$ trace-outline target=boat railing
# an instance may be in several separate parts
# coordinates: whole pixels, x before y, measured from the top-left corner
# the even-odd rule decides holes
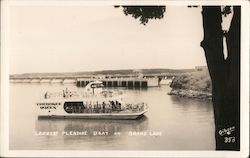
[[[128,111],[137,112],[141,112],[146,110],[146,105],[143,101],[142,103],[132,104],[127,104],[126,107],[127,112]]]
[[[110,102],[111,103],[107,103],[97,104],[87,103],[76,105],[74,105],[64,106],[64,110],[68,113],[122,113],[136,113],[140,112],[145,111],[145,103],[131,104],[124,104],[126,105],[118,104],[113,104]]]
[[[69,90],[65,91],[64,90],[60,92],[49,92],[47,91],[44,95],[44,99],[51,99],[56,98],[54,99],[63,98],[90,98],[94,97],[105,98],[112,98],[119,97],[123,95],[123,93],[118,91],[118,92],[105,91],[98,93],[93,94],[92,92],[86,92],[70,91]]]
[[[63,98],[79,98],[80,95],[75,91],[70,91],[68,92],[46,92],[44,95],[44,99],[52,99],[56,98],[54,99]]]

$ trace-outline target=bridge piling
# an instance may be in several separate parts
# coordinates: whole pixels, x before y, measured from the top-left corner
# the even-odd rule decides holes
[[[116,79],[109,80],[111,79],[107,79],[105,80],[101,80],[105,88],[106,87],[120,87],[137,88],[146,88],[150,85],[148,85],[148,81],[144,79],[120,79],[114,80]],[[85,79],[87,80],[80,79],[82,80],[77,80],[76,82],[76,86],[79,87],[84,87],[90,82],[94,80],[91,80]]]

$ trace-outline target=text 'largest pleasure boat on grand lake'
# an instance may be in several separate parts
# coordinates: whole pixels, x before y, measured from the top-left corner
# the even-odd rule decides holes
[[[88,83],[82,92],[70,91],[66,88],[66,89],[59,92],[52,93],[47,91],[44,95],[44,101],[36,103],[39,111],[38,118],[72,118],[95,119],[136,119],[144,115],[147,111],[147,105],[144,103],[137,103],[135,104],[131,103],[127,103],[123,101],[123,94],[120,92],[116,92],[103,89],[103,84],[99,81],[95,81]]]

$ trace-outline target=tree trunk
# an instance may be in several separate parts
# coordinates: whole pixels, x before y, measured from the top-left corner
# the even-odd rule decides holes
[[[223,48],[223,34],[221,25],[222,19],[221,14],[221,10],[220,6],[207,6],[203,8],[202,14],[203,18],[204,39],[201,43],[201,45],[204,49],[209,72],[211,77],[213,90],[212,91],[213,97],[212,101],[213,101],[215,124],[215,128],[216,150],[240,150],[240,139],[239,134],[240,130],[239,115],[239,83],[240,57],[240,7],[234,7],[234,13],[230,29],[226,38],[227,39],[228,57],[226,60],[224,59]]]

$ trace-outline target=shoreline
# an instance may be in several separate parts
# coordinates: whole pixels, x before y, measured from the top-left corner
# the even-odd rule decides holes
[[[167,94],[169,95],[173,95],[177,96],[182,97],[193,99],[199,99],[212,100],[212,94],[208,92],[200,91],[191,90],[181,89],[173,89]]]

